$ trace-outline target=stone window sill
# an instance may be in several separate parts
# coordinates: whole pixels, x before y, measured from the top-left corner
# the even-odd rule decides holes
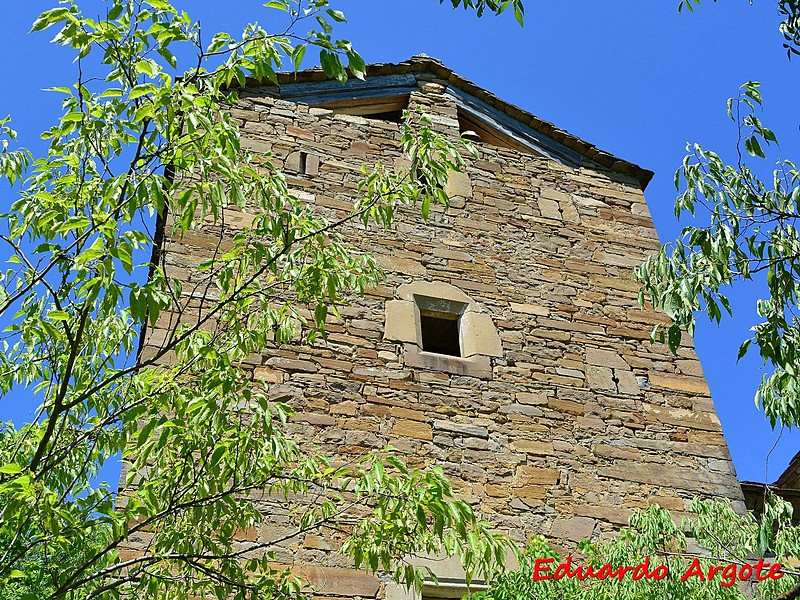
[[[475,355],[469,358],[464,358],[422,351],[416,344],[404,344],[404,357],[406,366],[420,368],[453,374],[492,380],[492,370],[489,356]]]

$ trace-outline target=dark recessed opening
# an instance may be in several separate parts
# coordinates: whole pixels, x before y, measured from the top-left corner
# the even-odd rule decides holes
[[[377,113],[368,113],[361,115],[368,119],[387,121],[395,123],[400,123],[402,119],[402,110],[396,110],[392,111],[389,111]]]
[[[367,99],[345,100],[338,100],[314,105],[331,110],[337,114],[345,114],[359,116],[371,120],[376,120],[395,123],[401,123],[404,110],[408,108],[409,96],[405,95],[392,96]]]
[[[459,130],[462,137],[473,142],[479,142],[502,148],[506,148],[530,154],[536,154],[533,150],[524,144],[510,136],[498,130],[463,110],[459,109],[457,115],[459,126]]]
[[[434,311],[420,311],[420,320],[422,335],[422,351],[460,357],[461,353],[459,334],[459,315]]]

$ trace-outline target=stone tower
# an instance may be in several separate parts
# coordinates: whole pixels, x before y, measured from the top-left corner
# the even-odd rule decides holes
[[[659,244],[642,192],[653,174],[607,153],[475,86],[433,59],[421,55],[403,63],[371,65],[367,81],[329,82],[319,70],[290,77],[282,87],[250,86],[241,91],[239,107],[231,112],[240,122],[244,144],[256,152],[272,152],[293,190],[325,212],[343,215],[351,210],[361,165],[399,160],[400,110],[420,108],[430,115],[437,129],[455,138],[468,131],[481,152],[463,174],[453,174],[448,184],[449,209],[434,210],[426,222],[413,210],[401,212],[395,229],[369,235],[353,229],[351,243],[374,254],[388,276],[385,284],[352,301],[328,326],[328,344],[281,346],[246,367],[270,384],[270,395],[290,402],[298,413],[290,427],[335,456],[352,456],[391,444],[413,465],[441,464],[457,491],[498,529],[523,543],[531,534],[545,534],[558,546],[569,547],[582,538],[609,534],[627,522],[630,511],[656,502],[680,514],[695,494],[743,500],[701,367],[687,335],[676,356],[649,341],[650,330],[664,318],[639,306],[631,269]],[[286,551],[325,597],[412,598],[372,577],[348,568],[327,540],[312,536]],[[178,272],[212,250],[202,234],[164,245],[166,262]],[[451,596],[432,590],[422,597],[460,597],[459,573],[444,562],[431,562]]]

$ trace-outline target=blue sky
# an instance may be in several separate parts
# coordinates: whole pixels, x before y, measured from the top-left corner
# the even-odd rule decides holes
[[[657,173],[645,193],[662,243],[675,238],[681,228],[671,211],[674,199],[673,173],[683,158],[686,142],[698,142],[733,160],[736,131],[725,115],[725,102],[746,80],[761,80],[766,107],[761,118],[780,138],[779,157],[800,160],[798,93],[800,86],[800,63],[788,61],[782,49],[774,0],[730,0],[719,4],[707,2],[693,13],[677,13],[678,0],[636,0],[551,2],[527,0],[525,28],[520,28],[511,15],[478,19],[470,12],[456,11],[433,0],[331,0],[348,15],[349,24],[338,32],[352,41],[367,62],[392,62],[423,52],[442,60],[447,66],[495,94],[616,155]],[[701,322],[694,337],[740,480],[775,480],[800,447],[800,434],[784,432],[770,458],[769,473],[765,474],[765,458],[777,438],[753,403],[753,394],[763,372],[755,357],[736,363],[736,349],[755,321],[754,302],[759,290],[753,285],[738,289],[732,296],[735,317],[719,327]],[[0,116],[11,113],[23,145],[38,148],[37,135],[55,119],[59,99],[41,89],[74,82],[74,67],[67,52],[48,44],[49,34],[25,35],[37,13],[56,2],[37,2],[4,4],[5,85],[0,86]],[[261,8],[261,1],[222,2],[197,1],[177,3],[201,22],[205,33],[224,29],[236,35],[247,21],[257,20],[269,29],[271,13]],[[22,418],[32,410],[17,398],[0,399],[0,418]],[[1,191],[3,205],[11,199],[7,191]]]

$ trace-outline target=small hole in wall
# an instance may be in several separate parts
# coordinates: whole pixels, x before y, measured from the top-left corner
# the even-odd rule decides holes
[[[298,171],[303,174],[307,173],[307,167],[308,153],[301,151],[299,154],[299,166]]]

